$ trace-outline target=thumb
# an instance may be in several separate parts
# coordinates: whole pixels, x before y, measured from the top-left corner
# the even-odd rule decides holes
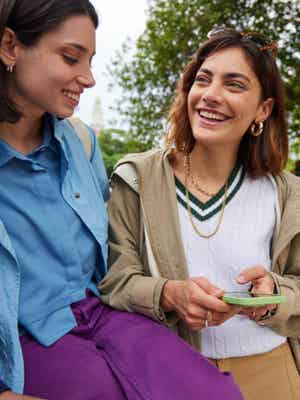
[[[237,278],[237,282],[241,284],[245,284],[256,280],[264,277],[265,275],[266,277],[267,271],[262,266],[258,265],[258,266],[251,267],[243,270]]]

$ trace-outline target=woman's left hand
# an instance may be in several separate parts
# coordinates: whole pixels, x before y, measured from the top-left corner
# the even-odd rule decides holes
[[[240,284],[244,284],[251,283],[252,285],[251,293],[274,294],[275,283],[270,273],[261,265],[258,265],[253,267],[243,270],[239,276],[238,275],[237,282]],[[273,304],[268,306],[256,307],[247,307],[243,308],[240,314],[249,316],[249,318],[257,321],[269,311],[274,309],[278,306]]]

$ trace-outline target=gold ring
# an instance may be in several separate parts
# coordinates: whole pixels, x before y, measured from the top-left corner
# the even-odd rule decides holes
[[[206,318],[204,321],[204,327],[207,328],[208,328],[209,324],[208,326],[208,321]]]

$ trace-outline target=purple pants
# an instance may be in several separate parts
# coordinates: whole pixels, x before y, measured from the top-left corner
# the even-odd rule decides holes
[[[25,368],[25,386],[24,393],[50,400],[180,400],[242,400],[242,395],[234,383],[231,375],[222,373],[208,361],[168,329],[141,315],[114,310],[104,305],[95,297],[89,297],[71,306],[79,325],[50,347],[45,347],[39,344],[30,336],[21,337]]]

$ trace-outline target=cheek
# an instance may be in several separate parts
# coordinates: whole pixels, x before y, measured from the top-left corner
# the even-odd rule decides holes
[[[44,107],[49,107],[46,105],[54,105],[59,102],[59,96],[61,96],[63,88],[66,87],[66,80],[62,80],[60,74],[58,74],[48,66],[43,69],[43,73],[39,71],[32,72],[32,70],[22,71],[22,72],[16,81],[15,88],[16,92],[20,98],[30,102],[30,103]]]
[[[187,101],[187,105],[188,115],[190,115],[191,109],[192,108],[191,105],[190,96],[188,96]]]
[[[192,111],[193,113],[193,108],[194,108],[199,98],[199,96],[197,94],[193,89],[191,89],[187,97],[187,102],[188,114],[190,118]]]
[[[237,119],[239,119],[241,123],[242,123],[247,126],[249,126],[253,120],[255,120],[257,109],[257,104],[254,104],[253,100],[248,98],[244,99],[242,100],[244,101],[237,102],[235,108],[237,111]]]
[[[21,66],[17,69],[16,74],[16,80],[20,86],[25,86],[35,88],[41,87],[43,91],[51,89],[51,86],[47,83],[53,81],[53,77],[57,74],[55,66],[45,62],[39,61],[40,62],[24,64],[24,68]]]
[[[199,90],[196,89],[194,85],[193,85],[190,90],[187,97],[187,101],[191,106],[195,105],[195,103],[199,100],[199,96],[200,96]]]

